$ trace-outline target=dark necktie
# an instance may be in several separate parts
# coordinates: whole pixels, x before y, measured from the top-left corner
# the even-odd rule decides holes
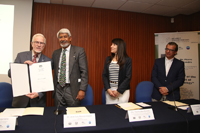
[[[33,59],[33,63],[37,63],[36,57],[37,59],[38,55],[39,54],[35,54]]]
[[[59,79],[59,83],[62,87],[65,86],[66,78],[66,59],[65,48],[63,51],[61,64],[60,75]]]

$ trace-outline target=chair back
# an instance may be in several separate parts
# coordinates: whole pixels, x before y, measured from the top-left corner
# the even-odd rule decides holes
[[[93,105],[93,92],[92,88],[88,83],[87,91],[85,93],[85,97],[82,101],[81,99],[81,105],[84,106],[89,105]]]
[[[103,87],[102,94],[102,104],[104,104],[105,106],[106,102],[105,91],[105,90]]]
[[[153,88],[154,84],[152,82],[148,81],[143,81],[139,83],[136,88],[135,96],[135,100],[136,104],[138,102],[152,102],[152,98],[151,97],[153,90]]]
[[[4,82],[0,82],[0,107],[9,108],[13,107],[12,106],[13,94],[12,89],[12,85],[9,83]]]

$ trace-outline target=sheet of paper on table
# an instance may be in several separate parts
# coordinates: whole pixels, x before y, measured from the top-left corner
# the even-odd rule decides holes
[[[180,106],[177,108],[184,110],[188,110],[189,108],[189,106]]]
[[[44,111],[44,107],[27,107],[23,113],[22,116],[27,115],[43,115]]]
[[[136,104],[143,107],[151,107],[151,105],[141,102],[137,103]]]
[[[189,105],[181,102],[175,101],[177,107],[182,106],[186,106]],[[163,101],[163,102],[172,106],[176,106],[174,104],[174,101]]]
[[[90,112],[85,108],[87,107],[67,107],[66,110],[67,110],[67,114],[90,114]]]
[[[127,110],[134,110],[143,108],[131,102],[127,103],[122,103],[117,105],[120,106],[122,109]]]
[[[0,117],[15,117],[27,115],[43,115],[44,111],[44,107],[29,107],[25,108],[8,108],[3,111],[0,115]]]
[[[0,117],[15,117],[22,116],[22,115],[25,110],[25,108],[6,108],[0,115]]]

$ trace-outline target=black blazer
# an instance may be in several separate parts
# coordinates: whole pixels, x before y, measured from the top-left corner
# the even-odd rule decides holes
[[[129,57],[128,56],[125,60],[125,63],[122,69],[119,70],[118,84],[118,88],[117,91],[122,94],[123,94],[125,90],[130,89],[130,83],[132,75],[132,59]],[[108,61],[109,61],[111,57],[109,55],[106,59],[103,72],[102,76],[104,85],[104,89],[106,90],[112,88],[110,87],[109,74],[109,66]]]
[[[155,100],[160,100],[162,96],[162,95],[159,91],[159,87],[167,87],[167,88],[169,91],[167,96],[166,96],[168,100],[178,100],[180,99],[180,88],[178,87],[182,86],[185,80],[185,75],[184,62],[179,60],[175,58],[174,59],[170,69],[167,76],[166,77],[165,62],[165,57],[157,59],[156,59],[154,64],[151,76],[151,80],[154,84],[154,90],[153,88],[152,98],[157,99]],[[174,92],[175,99],[173,97],[172,89]]]

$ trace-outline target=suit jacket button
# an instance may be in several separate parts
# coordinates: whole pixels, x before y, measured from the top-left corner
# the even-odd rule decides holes
[[[164,81],[167,82],[167,80]]]

